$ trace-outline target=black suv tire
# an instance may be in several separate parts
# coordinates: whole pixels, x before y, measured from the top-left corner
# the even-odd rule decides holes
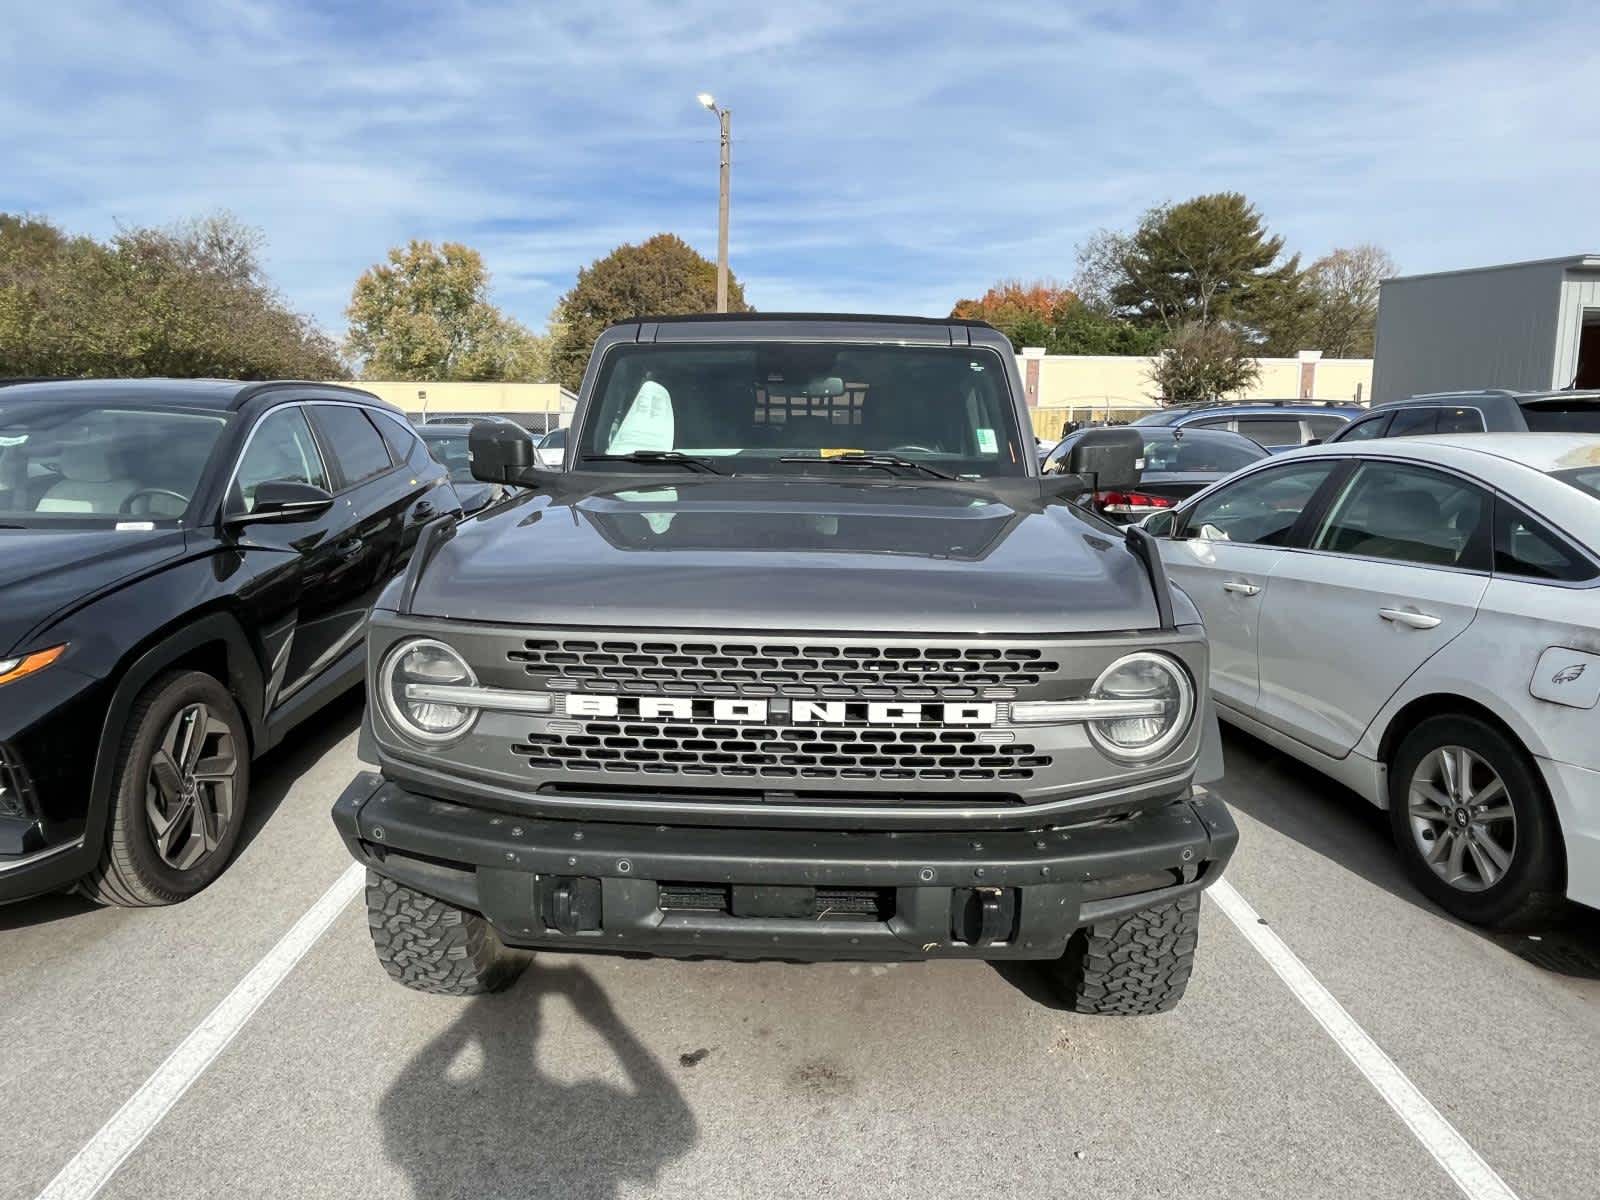
[[[524,970],[530,958],[527,952],[508,950],[485,918],[414,890],[369,870],[367,875],[366,896],[369,925],[377,957],[391,978],[411,989],[430,994],[464,996],[496,992],[510,986]]]
[[[179,902],[203,890],[222,873],[237,846],[248,801],[251,750],[243,718],[230,692],[215,678],[199,671],[172,671],[151,681],[133,704],[119,746],[106,841],[99,864],[76,885],[79,893],[100,904],[125,907],[151,907]],[[162,855],[148,806],[154,761],[177,720],[196,711],[212,726],[210,735],[201,730],[202,742],[231,756],[226,814],[208,828],[197,858],[188,865],[175,864]],[[193,764],[198,767],[223,761],[218,757]],[[190,809],[198,811],[199,799],[190,798]]]
[[[1200,895],[1192,894],[1166,904],[1098,922],[1074,934],[1062,958],[1046,965],[1046,972],[1059,995],[1073,1012],[1095,1015],[1146,1015],[1171,1011],[1182,998],[1193,968],[1198,940]]]

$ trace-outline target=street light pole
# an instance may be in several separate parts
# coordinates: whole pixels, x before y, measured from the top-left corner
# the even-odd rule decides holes
[[[718,117],[720,133],[717,284],[717,311],[725,314],[728,310],[729,274],[729,216],[731,161],[731,111],[718,105],[709,93],[701,93],[697,98],[702,105]]]

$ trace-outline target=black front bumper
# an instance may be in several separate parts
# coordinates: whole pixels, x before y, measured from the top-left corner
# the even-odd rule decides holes
[[[524,819],[413,793],[366,771],[348,785],[332,815],[353,856],[381,875],[485,916],[509,945],[578,951],[588,949],[684,956],[799,959],[1050,958],[1061,956],[1073,931],[1098,920],[1161,904],[1206,887],[1219,877],[1237,842],[1237,830],[1223,803],[1205,793],[1125,820],[1034,832],[935,833],[684,827]]]

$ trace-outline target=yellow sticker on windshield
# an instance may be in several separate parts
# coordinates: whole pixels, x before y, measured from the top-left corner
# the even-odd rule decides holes
[[[818,453],[820,458],[831,458],[849,455],[862,454],[866,452],[857,448],[821,448]]]

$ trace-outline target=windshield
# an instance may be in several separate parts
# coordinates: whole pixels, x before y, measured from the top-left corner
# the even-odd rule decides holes
[[[447,468],[450,479],[454,482],[473,482],[470,461],[468,436],[464,434],[439,435],[424,432],[423,439],[431,456]]]
[[[539,447],[543,449],[557,449],[564,448],[568,431],[564,428],[558,428],[547,433],[539,443]]]
[[[579,442],[581,457],[672,453],[716,461],[720,473],[784,473],[814,469],[785,459],[829,460],[852,454],[890,456],[924,464],[946,474],[971,477],[1023,475],[1028,457],[1036,457],[1031,431],[1025,443],[1018,435],[1004,364],[997,355],[985,350],[819,343],[757,343],[732,345],[621,346],[607,355]]]
[[[0,524],[90,522],[175,519],[184,515],[226,419],[220,415],[159,408],[99,407],[33,402],[0,406]]]
[[[1600,500],[1600,466],[1554,472],[1552,476]]]
[[[1600,400],[1588,398],[1536,403],[1523,405],[1522,412],[1529,432],[1600,433]]]
[[[1145,473],[1229,473],[1268,456],[1268,451],[1246,438],[1228,433],[1199,430],[1186,430],[1179,436],[1160,434],[1153,431],[1139,430],[1145,442]]]

